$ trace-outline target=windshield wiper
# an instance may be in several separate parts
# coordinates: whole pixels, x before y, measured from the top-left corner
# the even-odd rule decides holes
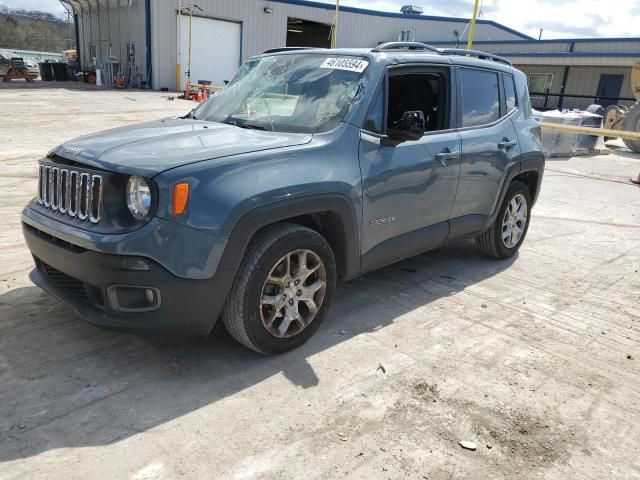
[[[259,130],[264,131],[269,130],[265,127],[260,125],[245,123],[237,123],[236,126],[247,129]]]
[[[267,129],[266,127],[259,125],[249,123],[245,122],[239,122],[235,120],[227,120],[225,121],[221,123],[223,123],[241,128],[249,129],[266,131]]]

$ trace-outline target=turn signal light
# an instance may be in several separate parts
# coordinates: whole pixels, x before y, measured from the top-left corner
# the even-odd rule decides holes
[[[184,213],[186,209],[188,203],[189,193],[189,184],[185,182],[174,184],[173,197],[172,213],[175,215],[180,215]]]

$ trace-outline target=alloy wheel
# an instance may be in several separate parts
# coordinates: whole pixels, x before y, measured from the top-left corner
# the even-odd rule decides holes
[[[524,233],[527,221],[528,207],[526,198],[521,194],[517,194],[511,200],[505,212],[502,224],[502,240],[504,245],[508,248],[514,248],[520,241]]]
[[[288,338],[298,334],[308,327],[314,319],[322,305],[325,295],[327,283],[327,275],[325,266],[319,256],[311,250],[295,250],[282,257],[272,268],[263,285],[262,289],[259,309],[262,322],[264,326],[271,335],[278,338]]]

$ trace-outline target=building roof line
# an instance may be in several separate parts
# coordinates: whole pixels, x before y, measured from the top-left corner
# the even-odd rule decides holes
[[[339,11],[359,14],[392,18],[399,18],[413,20],[424,20],[448,22],[463,23],[467,23],[471,20],[466,18],[408,14],[388,12],[352,7],[341,6]],[[271,0],[272,2],[296,5],[327,10],[335,10],[335,5],[307,0]],[[534,40],[534,38],[491,20],[479,19],[476,24],[490,25],[507,32],[520,37],[524,40]]]
[[[640,42],[640,37],[604,37],[602,38],[572,38],[552,39],[538,40],[534,39],[520,40],[490,40],[474,41],[474,44],[482,44],[486,45],[495,44],[543,44],[566,43],[583,43],[606,42],[619,42],[623,43],[628,42]],[[431,41],[430,44],[447,45],[457,43],[454,41]]]
[[[503,52],[501,53],[495,53],[495,55],[509,57],[634,57],[632,58],[638,57],[638,53],[634,52]]]

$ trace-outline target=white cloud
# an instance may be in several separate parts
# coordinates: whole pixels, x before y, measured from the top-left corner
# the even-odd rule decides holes
[[[608,2],[600,0],[482,0],[484,18],[501,23],[509,27],[537,38],[540,28],[544,29],[543,38],[576,37],[620,37],[640,35],[638,28],[640,24],[640,0],[617,0]],[[341,5],[391,12],[399,12],[402,5],[411,4],[422,6],[426,15],[458,16],[468,18],[472,15],[473,0],[340,0]],[[0,2],[9,6],[28,9],[38,9],[56,14],[64,14],[64,9],[58,0],[0,0]],[[316,0],[324,3],[335,4],[335,0]]]
[[[492,20],[537,38],[540,28],[544,29],[543,38],[586,37],[623,37],[639,35],[638,26],[640,22],[640,0],[617,0],[610,2],[599,0],[482,0],[483,19]],[[341,0],[340,5],[394,12],[398,12],[403,4],[413,4],[423,7],[425,15],[438,15],[471,18],[473,7],[473,0],[381,0],[377,1],[359,0]],[[316,0],[325,3],[335,4],[334,0]]]

